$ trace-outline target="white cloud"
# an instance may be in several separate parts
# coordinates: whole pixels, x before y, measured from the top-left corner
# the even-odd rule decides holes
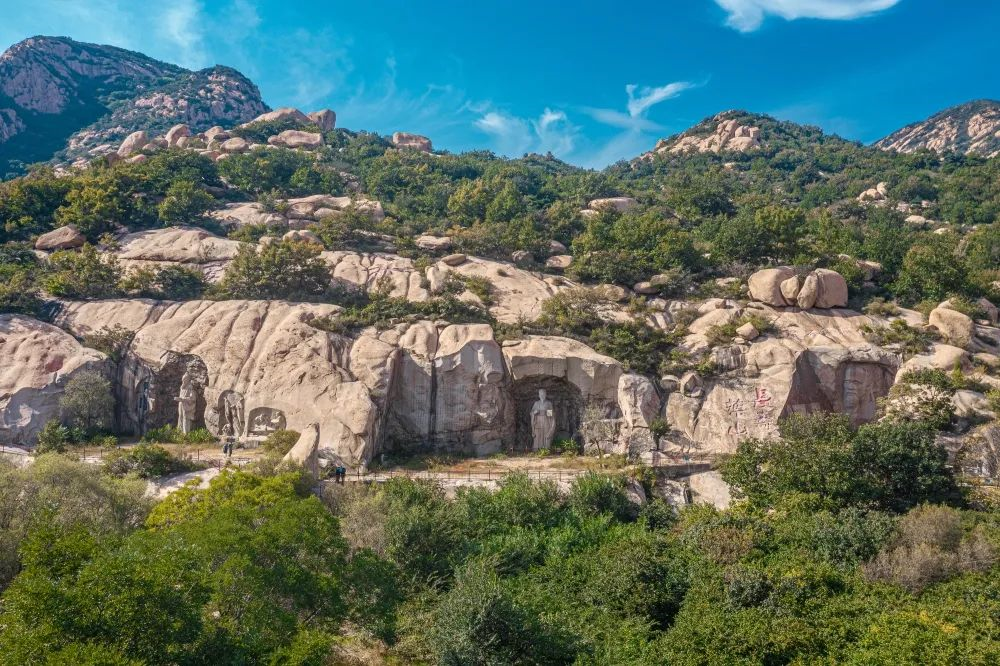
[[[564,111],[554,111],[546,107],[544,111],[533,124],[534,131],[538,139],[538,144],[536,151],[542,153],[552,153],[558,156],[565,157],[572,153],[575,147],[579,128],[572,124]]]
[[[645,86],[640,89],[636,84],[626,84],[626,92],[629,99],[627,107],[630,115],[634,118],[643,116],[648,109],[661,102],[674,97],[694,86],[689,82],[675,82],[653,88]]]
[[[207,20],[203,13],[203,6],[195,0],[180,0],[172,3],[161,13],[157,29],[166,45],[174,47],[176,54],[175,61],[188,68],[197,69],[207,66],[209,58],[205,48],[205,28]]]
[[[696,87],[695,83],[684,81],[678,81],[655,87],[644,86],[640,87],[635,84],[627,84],[625,88],[628,99],[626,106],[628,113],[613,109],[588,107],[584,107],[582,111],[598,122],[632,132],[645,132],[662,130],[661,126],[646,117],[649,110],[654,106],[669,99],[676,97],[686,90]]]
[[[741,32],[752,32],[759,28],[767,15],[774,15],[789,20],[808,18],[839,20],[849,20],[877,13],[898,4],[901,0],[714,0],[718,5],[728,12],[727,25]]]

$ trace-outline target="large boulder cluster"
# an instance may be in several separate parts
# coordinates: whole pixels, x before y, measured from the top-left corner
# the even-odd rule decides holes
[[[172,127],[162,137],[150,137],[146,131],[138,131],[129,135],[109,158],[135,162],[145,161],[149,153],[168,148],[193,150],[216,161],[223,159],[228,155],[244,153],[257,148],[270,146],[304,150],[313,150],[324,145],[323,132],[330,131],[335,127],[336,115],[332,110],[325,109],[306,114],[294,108],[287,107],[261,114],[240,127],[246,127],[261,123],[291,121],[305,128],[314,127],[316,131],[305,129],[287,129],[269,137],[265,144],[255,144],[216,125],[202,132],[194,133],[187,124],[178,124]]]
[[[792,268],[787,266],[760,270],[749,277],[749,291],[751,299],[776,307],[797,307],[802,309],[821,308],[825,309],[846,307],[848,299],[848,289],[845,279],[835,271],[827,269],[816,269],[802,277]]]

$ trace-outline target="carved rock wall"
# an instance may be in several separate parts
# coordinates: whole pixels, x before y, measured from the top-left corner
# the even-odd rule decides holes
[[[21,315],[5,314],[0,316],[0,444],[32,445],[47,421],[59,418],[59,402],[67,381],[80,371],[90,369],[103,372],[107,365],[107,358],[99,352],[84,347],[68,333],[54,326]]]

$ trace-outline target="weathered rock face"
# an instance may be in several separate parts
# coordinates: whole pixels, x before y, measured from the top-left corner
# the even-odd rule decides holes
[[[276,135],[268,138],[269,145],[291,148],[316,148],[323,145],[323,135],[319,133],[295,130],[286,130]]]
[[[424,136],[420,135],[402,132],[395,132],[392,136],[392,144],[398,148],[407,148],[429,153],[432,151],[432,143],[430,139]]]
[[[78,334],[99,329],[113,322],[137,332],[117,376],[120,403],[119,428],[136,433],[176,422],[176,397],[181,376],[186,370],[193,374],[198,395],[196,427],[204,426],[217,435],[227,423],[233,431],[250,438],[262,438],[275,429],[286,428],[302,431],[313,422],[319,425],[322,448],[351,459],[367,459],[377,436],[377,407],[370,397],[368,387],[352,375],[348,358],[351,341],[309,326],[309,319],[337,313],[337,306],[287,303],[280,301],[197,301],[174,303],[143,300],[116,300],[69,304],[59,317],[59,324]]]
[[[972,341],[975,334],[975,325],[972,319],[965,314],[949,308],[939,306],[930,312],[928,319],[929,324],[935,327],[947,342],[957,347],[964,348],[968,347]]]
[[[21,315],[1,314],[0,319],[0,425],[0,442],[5,444],[30,445],[34,443],[40,431],[49,420],[58,419],[60,414],[59,402],[67,381],[81,370],[89,369],[104,372],[106,363],[105,355],[84,347],[73,337],[57,327]]]
[[[265,112],[244,123],[243,126],[259,122],[272,122],[289,120],[303,124],[308,124],[312,121],[307,115],[292,107],[284,107],[271,111]]]
[[[611,197],[591,200],[588,204],[589,209],[596,211],[607,210],[614,210],[620,212],[624,212],[632,208],[637,205],[636,199],[629,197]]]
[[[766,269],[755,272],[749,277],[749,291],[751,299],[776,307],[782,307],[788,304],[783,292],[786,290],[790,293],[798,294],[798,289],[793,290],[785,286],[788,280],[797,280],[794,270],[788,267],[780,267],[778,268]]]
[[[618,419],[627,411],[627,432],[644,431],[660,409],[658,395],[648,379],[633,376],[620,385],[621,365],[578,342],[558,337],[533,337],[500,347],[487,324],[437,326],[427,321],[404,323],[387,330],[366,329],[354,340],[311,327],[312,318],[337,315],[337,306],[254,301],[168,303],[138,299],[68,304],[57,321],[80,336],[113,322],[137,333],[115,378],[120,407],[118,426],[134,434],[175,422],[178,385],[185,371],[193,375],[198,395],[195,424],[218,434],[230,432],[253,442],[282,427],[306,432],[313,423],[318,429],[318,458],[364,464],[380,451],[445,450],[483,455],[506,448],[522,447],[531,441],[528,414],[540,388],[546,389],[557,413],[557,436],[578,436],[584,405],[596,405],[607,418]],[[73,338],[55,328],[40,324],[69,340]],[[25,359],[40,368],[41,361]]]
[[[775,307],[796,306],[802,309],[846,307],[848,299],[848,288],[845,279],[835,271],[820,268],[813,271],[800,280],[793,269],[788,266],[759,270],[749,277],[749,291],[751,299]]]
[[[149,137],[145,131],[141,130],[128,135],[118,149],[117,154],[121,157],[127,157],[140,150],[149,142]]]
[[[744,152],[760,146],[760,127],[742,125],[737,119],[729,118],[725,111],[714,117],[714,129],[707,135],[703,133],[701,126],[674,139],[661,140],[651,153],[647,153],[644,157],[649,157],[657,153],[712,152],[716,153],[728,151]]]
[[[899,362],[898,355],[870,344],[864,339],[860,327],[871,322],[871,318],[848,311],[835,310],[814,312],[768,311],[778,333],[749,345],[733,345],[729,356],[733,366],[717,377],[703,377],[698,391],[680,390],[669,395],[666,416],[673,432],[670,438],[674,446],[683,451],[712,454],[733,451],[740,440],[750,437],[771,437],[775,435],[777,419],[795,413],[807,413],[825,410],[847,413],[855,423],[868,422],[876,417],[876,400],[886,394],[894,381]]]
[[[116,254],[123,268],[149,267],[170,264],[184,264],[201,269],[209,281],[216,281],[221,278],[225,267],[231,259],[235,257],[240,245],[238,241],[218,237],[200,228],[194,227],[170,227],[126,234],[120,241],[120,248]]]
[[[992,100],[977,100],[946,109],[923,121],[911,124],[878,141],[874,145],[879,148],[907,153],[922,149],[929,149],[939,152],[954,151],[962,153],[974,153],[988,158],[1000,154],[1000,102]]]
[[[86,237],[73,226],[67,225],[43,234],[39,236],[35,243],[35,250],[51,251],[70,249],[82,246],[86,241]]]
[[[318,126],[322,131],[327,132],[333,130],[336,124],[336,113],[328,108],[308,113],[308,119]]]

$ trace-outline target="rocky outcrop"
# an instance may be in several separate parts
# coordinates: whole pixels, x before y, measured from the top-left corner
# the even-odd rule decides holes
[[[881,149],[907,153],[922,149],[928,149],[938,152],[955,152],[992,157],[1000,155],[1000,102],[993,100],[977,100],[946,109],[925,120],[907,126],[878,141],[874,145]]]
[[[279,301],[195,301],[176,303],[141,300],[114,300],[68,304],[57,322],[79,335],[99,329],[113,322],[136,332],[116,379],[120,409],[118,424],[123,431],[137,433],[176,422],[176,396],[181,376],[187,371],[193,375],[198,395],[196,424],[218,434],[226,425],[249,439],[258,441],[277,429],[286,428],[303,432],[310,424],[317,423],[321,434],[320,448],[353,460],[369,459],[377,436],[378,408],[369,395],[369,388],[351,373],[349,359],[351,341],[310,326],[312,318],[334,315],[340,310],[332,305],[296,304]]]
[[[308,119],[322,131],[326,132],[331,131],[335,128],[336,122],[336,113],[332,110],[326,109],[315,111],[307,114]]]
[[[802,309],[846,307],[848,299],[848,289],[846,281],[838,272],[826,269],[816,269],[801,279],[790,266],[759,270],[751,275],[748,282],[751,299],[775,307],[797,306]]]
[[[217,66],[196,72],[182,71],[173,79],[159,86],[134,91],[135,97],[114,105],[111,112],[97,122],[74,133],[67,142],[66,149],[61,155],[68,159],[79,157],[89,158],[100,154],[102,145],[116,143],[132,130],[143,129],[151,135],[163,135],[179,125],[187,125],[192,137],[177,136],[172,144],[164,140],[163,147],[186,147],[196,134],[219,124],[229,126],[241,122],[267,109],[256,86],[239,72],[227,67]]]
[[[527,445],[531,441],[529,411],[540,389],[547,389],[557,416],[557,437],[578,436],[585,405],[596,406],[606,418],[622,421],[624,432],[647,430],[659,407],[656,391],[645,378],[634,376],[622,381],[622,365],[576,341],[555,337],[533,337],[498,345],[488,324],[450,325],[425,321],[402,323],[386,330],[366,329],[352,339],[311,326],[316,317],[337,317],[337,306],[257,301],[168,303],[140,299],[67,304],[57,321],[79,336],[100,329],[112,321],[136,333],[115,378],[120,407],[119,428],[137,434],[176,421],[175,395],[184,372],[193,377],[198,397],[195,423],[218,435],[228,431],[248,442],[259,441],[278,428],[307,432],[316,423],[319,459],[364,464],[381,451],[446,450],[481,455]],[[302,445],[303,460],[312,455],[311,446]]]
[[[218,281],[225,267],[236,256],[241,242],[218,237],[200,228],[178,226],[131,233],[121,237],[116,254],[123,268],[152,267],[168,264],[183,264],[199,268],[211,282]]]
[[[589,201],[588,208],[593,211],[612,210],[619,212],[624,212],[629,210],[638,204],[635,198],[623,197],[612,197],[596,199]]]
[[[667,449],[687,453],[713,454],[733,451],[740,440],[749,437],[773,437],[779,419],[790,414],[824,411],[847,413],[855,424],[870,421],[877,416],[877,399],[886,395],[894,380],[900,360],[897,354],[870,344],[864,337],[861,326],[873,323],[870,317],[844,310],[777,311],[767,310],[761,313],[771,319],[776,332],[751,344],[731,345],[717,376],[698,378],[697,389],[684,388],[694,380],[682,379],[680,387],[668,396],[666,418],[672,430]],[[688,337],[692,344],[701,344],[698,335]]]
[[[323,135],[317,132],[313,132],[294,130],[285,130],[274,136],[268,138],[268,145],[290,148],[317,148],[323,145]]]
[[[80,247],[86,243],[86,237],[71,225],[67,225],[46,233],[40,235],[37,239],[34,246],[36,250],[48,251],[63,250]]]
[[[432,152],[432,143],[430,139],[421,135],[402,132],[395,132],[392,136],[392,144],[398,148],[411,149],[428,153]]]
[[[60,417],[59,402],[66,384],[76,373],[88,369],[104,372],[106,357],[99,352],[84,347],[72,336],[57,327],[20,315],[0,314],[0,394],[0,442],[5,444],[32,445],[46,422]]]
[[[210,217],[227,227],[240,227],[250,225],[263,225],[271,227],[303,228],[326,217],[335,217],[352,208],[367,214],[376,222],[384,219],[385,214],[380,202],[360,197],[336,196],[319,194],[297,198],[293,198],[280,202],[285,214],[266,210],[262,204],[255,202],[231,203],[222,209],[210,212]]]
[[[956,347],[963,348],[969,347],[974,338],[976,330],[975,324],[969,316],[943,305],[931,311],[928,318],[929,324],[937,329],[946,342]]]
[[[714,126],[708,134],[703,133],[701,126],[672,139],[661,140],[648,156],[667,152],[673,154],[692,152],[706,153],[735,152],[745,152],[760,146],[760,127],[741,124],[737,119],[729,117],[725,112],[714,117]]]
[[[318,480],[320,471],[319,456],[320,433],[318,424],[314,423],[308,425],[302,432],[294,445],[282,459],[283,463],[300,467],[314,480]]]
[[[243,127],[254,123],[273,122],[289,121],[305,125],[311,123],[311,119],[305,114],[293,107],[283,107],[275,110],[265,112],[242,124]]]

